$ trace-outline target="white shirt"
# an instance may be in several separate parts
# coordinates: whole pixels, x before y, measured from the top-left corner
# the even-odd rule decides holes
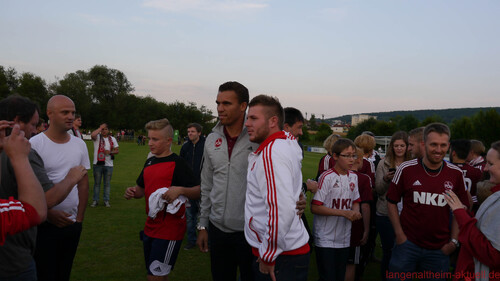
[[[96,138],[96,140],[93,140],[94,151],[93,164],[97,164],[97,155],[99,147],[100,138],[102,137],[99,133]],[[103,166],[113,167],[113,161],[110,154],[106,155],[105,156],[105,165]],[[106,150],[110,150],[111,146],[108,137],[103,137],[104,140],[104,149]],[[111,137],[113,145],[113,149],[119,147],[118,143],[114,137],[109,135]]]
[[[90,163],[88,155],[88,151],[85,143],[82,139],[72,136],[68,142],[61,144],[56,143],[49,139],[43,132],[30,139],[31,146],[41,157],[44,161],[44,165],[47,175],[52,182],[57,183],[61,182],[66,176],[69,170],[74,167],[82,164],[86,169],[90,169]],[[71,215],[69,218],[75,221],[79,202],[77,186],[76,184],[66,198],[59,204],[53,207],[53,209],[65,211]]]
[[[256,151],[248,156],[247,186],[245,208],[245,226],[244,230],[246,239],[251,246],[258,249],[260,258],[268,263],[273,262],[282,252],[295,250],[307,244],[309,237],[302,221],[296,213],[296,203],[302,191],[302,178],[301,169],[302,151],[295,138],[287,133],[281,132],[272,135],[262,143]]]
[[[354,202],[359,202],[360,198],[358,186],[358,176],[354,173],[350,172],[346,175],[340,175],[334,169],[330,169],[322,174],[319,179],[318,186],[318,190],[314,196],[312,204],[321,205],[332,209],[351,210]],[[352,225],[351,221],[344,217],[340,216],[332,216],[314,215],[314,228],[313,230],[315,245],[320,247],[331,248],[345,248],[350,246],[351,230]]]

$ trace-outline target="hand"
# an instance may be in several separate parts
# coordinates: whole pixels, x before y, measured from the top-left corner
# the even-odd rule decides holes
[[[101,132],[106,126],[107,126],[104,122],[103,124],[101,124],[99,128]]]
[[[365,245],[367,242],[369,234],[369,231],[364,231],[361,241],[360,240],[361,245]]]
[[[1,146],[5,151],[7,155],[12,162],[19,159],[26,159],[30,151],[31,146],[29,142],[25,137],[24,131],[21,131],[19,125],[16,124],[12,126],[12,130],[10,136],[2,137],[1,142]],[[4,127],[1,134],[5,135],[5,122],[2,127]]]
[[[443,193],[445,199],[447,203],[450,207],[452,211],[462,208],[466,208],[462,203],[460,200],[453,191],[450,190]]]
[[[136,192],[136,188],[135,186],[133,187],[128,187],[126,190],[124,195],[125,199],[130,200],[131,198],[135,198]]]
[[[361,219],[362,217],[361,213],[357,211],[347,210],[346,209],[344,216],[346,218],[350,220],[351,221],[355,221]]]
[[[448,242],[450,243],[446,243],[441,249],[441,250],[445,255],[449,255],[455,251],[456,249],[456,245],[452,242]]]
[[[208,252],[208,234],[207,230],[200,230],[198,233],[197,241],[196,243],[199,248],[200,251],[205,253]]]
[[[15,123],[12,121],[10,121],[0,120],[0,152],[2,151],[3,147],[3,141],[6,136],[6,130],[7,128],[11,128]]]
[[[395,237],[395,241],[396,245],[400,245],[407,241],[407,236],[403,233],[399,235],[396,235]]]
[[[384,177],[384,179],[387,183],[388,182],[392,181],[393,177],[394,179],[395,171],[390,171],[392,172],[388,172]]]
[[[70,179],[71,182],[74,183],[73,185],[78,183],[87,173],[87,171],[83,165],[79,165],[74,167],[69,170],[66,176],[66,178]]]
[[[74,222],[73,220],[69,218],[71,214],[59,210],[49,209],[47,215],[47,221],[51,223],[60,228],[73,224]]]
[[[301,192],[300,196],[299,197],[299,201],[296,202],[297,215],[301,216],[304,213],[307,203],[305,195]]]
[[[264,274],[269,274],[272,280],[275,281],[276,281],[275,272],[274,274],[275,265],[269,265],[265,263],[259,258],[258,257],[257,261],[259,264],[259,271]]]
[[[161,197],[167,201],[167,203],[171,203],[181,195],[183,190],[183,187],[175,186],[170,186],[166,192]]]
[[[307,190],[313,193],[316,193],[318,188],[318,184],[317,181],[316,181],[309,179],[306,182]]]

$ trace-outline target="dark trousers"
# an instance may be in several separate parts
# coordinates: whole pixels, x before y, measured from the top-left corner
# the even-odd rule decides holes
[[[254,259],[250,246],[245,239],[244,232],[225,233],[210,223],[208,228],[212,278],[215,281],[233,281],[237,280],[237,269],[239,268],[241,281],[253,281],[252,267],[252,263]]]
[[[310,255],[310,253],[300,255],[282,255],[278,256],[275,262],[275,268],[274,272],[277,281],[307,281],[308,275],[308,270]],[[270,274],[264,274],[260,272],[259,267],[259,263],[257,263],[257,257],[254,256],[253,269],[255,277],[255,281],[272,281]]]
[[[318,271],[320,281],[344,281],[345,277],[346,268],[349,254],[349,248],[324,248],[316,246],[315,250],[316,252]]]
[[[377,215],[376,218],[377,230],[380,235],[380,239],[382,244],[383,254],[380,271],[382,280],[384,281],[387,280],[387,272],[389,267],[389,263],[392,255],[392,250],[394,246],[395,240],[395,236],[392,224],[388,216],[381,216]]]
[[[44,223],[38,227],[37,241],[35,255],[34,255],[36,263],[38,279],[40,281],[66,281],[70,279],[71,269],[78,245],[82,228],[82,223],[77,223],[61,228],[55,226],[49,223]]]

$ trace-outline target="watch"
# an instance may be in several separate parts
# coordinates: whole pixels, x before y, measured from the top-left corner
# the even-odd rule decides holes
[[[197,228],[198,231],[205,230],[206,230],[206,227],[198,225]]]
[[[459,242],[457,239],[452,238],[451,240],[450,238],[450,242],[452,242],[457,248],[460,247],[460,243]]]

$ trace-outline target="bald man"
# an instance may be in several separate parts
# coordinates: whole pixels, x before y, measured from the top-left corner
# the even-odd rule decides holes
[[[82,228],[82,224],[88,198],[88,178],[86,174],[73,188],[61,203],[49,209],[47,222],[41,225],[38,230],[35,258],[38,278],[39,281],[50,280],[69,280],[73,261],[77,248]],[[72,128],[75,115],[75,106],[72,100],[65,96],[57,95],[48,100],[47,112],[50,122],[50,126],[46,131],[35,136],[30,139],[32,147],[42,158],[50,180],[56,183],[62,180],[71,167],[81,165],[88,170],[90,166],[87,148],[83,140],[66,133]]]

